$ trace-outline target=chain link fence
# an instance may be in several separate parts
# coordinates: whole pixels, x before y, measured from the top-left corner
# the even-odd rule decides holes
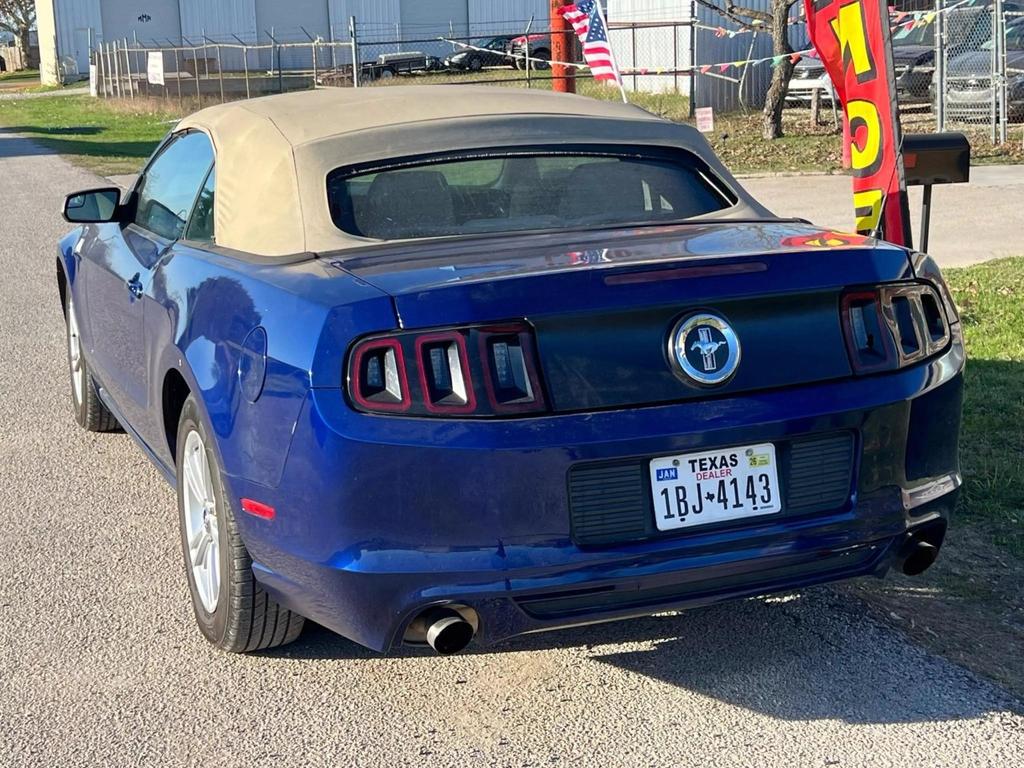
[[[363,24],[353,17],[344,31],[332,27],[327,38],[301,29],[265,30],[247,40],[234,36],[187,38],[176,41],[112,41],[99,45],[91,54],[94,94],[108,98],[154,97],[176,101],[185,107],[315,87],[369,87],[400,83],[507,84],[531,88],[552,88],[553,37],[546,20],[526,19],[470,28],[467,36],[442,23],[410,30],[383,23]],[[912,132],[968,127],[973,133],[988,128],[994,143],[1006,142],[1010,127],[1024,122],[1024,0],[937,0],[933,11],[920,11],[911,25],[894,16],[893,45],[898,97],[905,129]],[[690,5],[697,15],[676,20],[611,20],[608,33],[628,91],[689,95],[685,109],[711,105],[717,112],[760,109],[772,73],[769,65],[736,67],[727,63],[760,60],[772,54],[770,34],[758,28],[739,29],[726,19]],[[819,60],[807,58],[797,62],[787,103],[840,122],[827,78]],[[565,31],[566,64],[582,84],[589,78],[575,34]],[[791,44],[796,51],[809,47],[804,26],[796,17],[790,27]]]
[[[1024,6],[998,0],[990,3],[938,0],[934,28],[935,64],[929,88],[929,100],[934,118],[935,129],[940,131],[963,127],[987,127],[993,144],[1006,143],[1011,125],[1024,122]]]

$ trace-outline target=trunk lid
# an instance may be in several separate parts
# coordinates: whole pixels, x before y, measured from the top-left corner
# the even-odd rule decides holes
[[[875,284],[909,277],[912,269],[905,249],[855,235],[839,234],[793,221],[731,222],[578,234],[536,235],[370,247],[331,262],[392,296],[401,327],[409,329],[526,319],[535,327],[542,374],[554,409],[561,412],[705,398],[709,391],[685,383],[676,374],[668,356],[669,336],[679,319],[700,309],[720,314],[733,326],[742,348],[742,359],[734,379],[710,391],[726,394],[833,379],[852,375],[840,325],[839,297],[843,287]]]

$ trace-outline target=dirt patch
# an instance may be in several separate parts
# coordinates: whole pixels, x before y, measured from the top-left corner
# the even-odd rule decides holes
[[[867,577],[838,586],[839,590],[862,599],[873,616],[900,629],[917,643],[1001,684],[1018,696],[1024,697],[1024,572],[1013,558],[993,547],[992,541],[1000,537],[1000,532],[974,522],[958,524],[954,519],[937,564],[920,576],[911,578],[892,572],[883,581]]]

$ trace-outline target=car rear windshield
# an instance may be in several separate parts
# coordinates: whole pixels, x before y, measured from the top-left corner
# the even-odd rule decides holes
[[[368,168],[338,169],[328,176],[328,196],[333,220],[340,229],[355,236],[386,240],[620,225],[668,223],[704,215],[735,205],[735,198],[694,155],[681,151],[650,155],[555,151],[439,158]]]

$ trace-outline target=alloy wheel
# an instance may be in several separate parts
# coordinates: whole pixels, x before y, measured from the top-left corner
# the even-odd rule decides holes
[[[182,463],[184,494],[184,518],[188,548],[189,561],[196,590],[204,609],[209,613],[213,613],[217,607],[220,588],[220,570],[217,504],[209,460],[203,438],[193,429],[186,438]]]
[[[67,304],[68,340],[68,352],[74,399],[76,406],[82,404],[85,382],[85,370],[82,359],[80,333],[72,297],[69,295]]]

